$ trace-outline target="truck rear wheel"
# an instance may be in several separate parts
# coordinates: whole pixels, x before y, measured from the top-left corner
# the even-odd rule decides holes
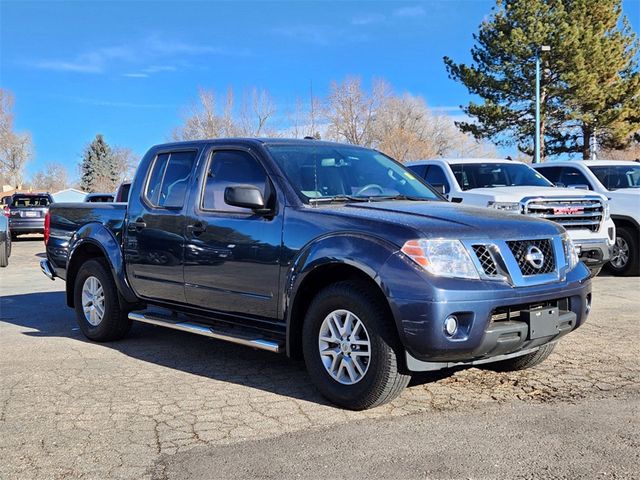
[[[4,243],[0,244],[0,267],[4,267],[8,266],[8,260],[10,252],[10,238],[6,238]]]
[[[303,350],[306,366],[312,380],[322,395],[337,405],[354,410],[361,410],[381,405],[392,400],[399,395],[409,382],[410,376],[400,372],[400,356],[402,352],[392,319],[386,315],[387,310],[380,300],[364,284],[346,281],[331,285],[320,292],[313,300],[304,321],[303,332]]]
[[[640,274],[640,247],[638,243],[638,233],[628,227],[623,226],[617,228],[615,241],[610,261],[607,265],[607,269],[614,275],[627,276],[631,276]]]
[[[76,277],[74,288],[74,299],[77,321],[82,332],[89,339],[100,342],[112,341],[124,337],[130,328],[131,324],[126,312],[121,308],[118,291],[112,276],[104,262],[99,260],[89,260],[81,266]]]
[[[553,344],[547,344],[542,346],[535,352],[510,359],[486,364],[485,368],[497,371],[514,371],[527,369],[536,366],[545,360],[553,351],[555,347],[555,343]]]

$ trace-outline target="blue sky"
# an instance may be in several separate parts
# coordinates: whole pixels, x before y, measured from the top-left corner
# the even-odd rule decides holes
[[[367,82],[373,77],[384,77],[396,90],[422,95],[430,106],[452,114],[460,114],[456,107],[469,99],[465,88],[448,79],[441,59],[446,54],[457,60],[468,60],[473,33],[494,4],[493,0],[453,0],[401,2],[328,1],[302,2],[53,1],[41,2],[3,0],[0,4],[0,85],[15,93],[16,128],[32,132],[36,157],[26,168],[29,175],[50,161],[65,163],[73,176],[84,146],[100,131],[111,144],[129,147],[141,155],[150,145],[166,141],[201,87],[223,92],[231,84],[237,92],[253,86],[269,89],[282,114],[294,104],[296,97],[307,97],[311,81],[317,97],[325,94],[331,80],[340,80],[349,75],[359,75]],[[640,0],[625,0],[624,9],[636,33],[640,22]]]

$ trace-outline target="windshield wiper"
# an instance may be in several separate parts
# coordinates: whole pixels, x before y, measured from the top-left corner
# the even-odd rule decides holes
[[[433,199],[426,198],[422,197],[410,196],[402,194],[390,196],[371,196],[367,198],[371,201],[381,201],[398,200],[421,201],[432,201]]]
[[[317,197],[309,199],[309,203],[315,204],[320,203],[335,203],[333,202],[339,203],[352,202],[350,201],[357,202],[368,202],[370,197],[359,197],[347,195],[336,195],[329,197]]]

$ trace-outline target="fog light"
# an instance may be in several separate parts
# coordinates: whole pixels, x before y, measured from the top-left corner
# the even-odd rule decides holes
[[[587,294],[587,295],[585,299],[585,314],[589,314],[591,309],[591,303],[592,299],[591,294]]]
[[[458,321],[456,317],[452,315],[446,318],[444,322],[444,327],[445,333],[449,336],[454,336],[456,333],[458,329]]]

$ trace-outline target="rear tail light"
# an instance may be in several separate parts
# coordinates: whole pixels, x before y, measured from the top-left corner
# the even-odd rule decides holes
[[[10,217],[10,210],[9,206],[5,206],[4,205],[3,212],[6,217]]]
[[[47,245],[50,235],[50,214],[48,211],[45,216],[44,225],[44,241],[45,245]]]

